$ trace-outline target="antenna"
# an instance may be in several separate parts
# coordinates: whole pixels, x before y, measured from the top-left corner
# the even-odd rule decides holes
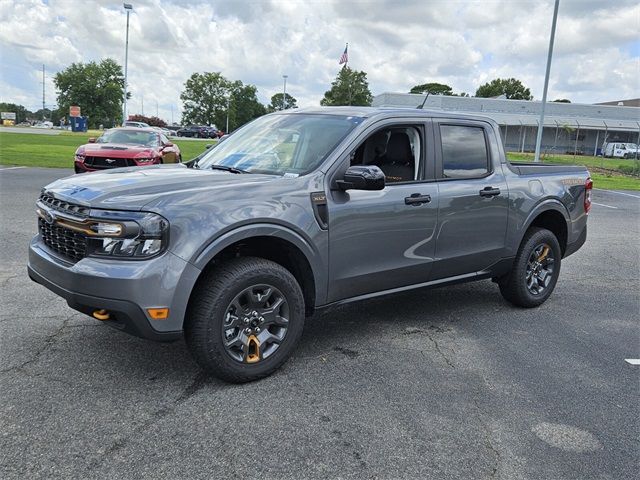
[[[420,105],[415,108],[419,109],[423,109],[423,108],[425,104],[427,99],[428,99],[430,93],[428,90],[427,93],[421,105]]]

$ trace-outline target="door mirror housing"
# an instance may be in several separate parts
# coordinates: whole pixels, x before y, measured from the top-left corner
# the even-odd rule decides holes
[[[91,137],[88,139],[88,143],[96,143],[96,137]]]
[[[350,189],[357,190],[382,190],[385,186],[385,175],[379,167],[371,165],[350,166],[345,173],[343,179],[336,182],[339,189],[345,191]]]

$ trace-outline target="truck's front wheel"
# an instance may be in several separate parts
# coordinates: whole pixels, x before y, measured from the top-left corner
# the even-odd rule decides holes
[[[224,380],[237,383],[257,380],[270,374],[282,365],[290,355],[302,334],[305,315],[303,294],[294,276],[281,265],[265,259],[250,257],[241,257],[226,261],[210,271],[199,283],[189,306],[185,326],[185,336],[187,344],[197,362],[207,371]]]
[[[532,227],[527,232],[520,246],[510,272],[498,281],[501,293],[506,300],[517,306],[529,308],[541,305],[553,292],[559,276],[562,256],[559,243],[555,235],[547,229]]]

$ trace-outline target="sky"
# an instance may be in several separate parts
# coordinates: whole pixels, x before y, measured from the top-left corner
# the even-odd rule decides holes
[[[339,70],[338,59],[349,42],[349,67],[366,72],[373,96],[385,92],[408,92],[416,83],[439,82],[452,86],[455,92],[474,93],[478,86],[497,77],[516,77],[531,89],[534,99],[541,100],[553,7],[553,0],[377,0],[270,0],[127,0],[135,6],[129,22],[129,113],[141,113],[179,122],[181,106],[179,96],[188,77],[195,72],[220,72],[229,79],[257,85],[259,100],[268,105],[271,96],[283,90],[283,75],[287,75],[287,92],[297,98],[299,106],[317,106]],[[0,0],[0,101],[21,104],[34,111],[42,107],[42,65],[45,65],[45,103],[49,109],[56,104],[53,75],[74,62],[87,62],[110,57],[124,65],[126,16],[121,2],[102,0]],[[591,103],[640,97],[640,2],[633,0],[561,0],[549,89],[549,100],[566,97],[575,103]]]

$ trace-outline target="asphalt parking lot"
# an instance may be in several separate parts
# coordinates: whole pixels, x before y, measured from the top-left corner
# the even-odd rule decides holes
[[[0,170],[0,274],[2,307],[0,311],[0,478],[240,478],[293,479],[312,478],[619,479],[635,477],[640,456],[640,366],[631,366],[624,359],[640,357],[640,193],[595,191],[586,247],[563,262],[559,284],[549,301],[537,310],[519,310],[506,304],[491,281],[405,294],[337,308],[309,319],[301,345],[283,368],[270,378],[247,385],[229,385],[202,375],[181,342],[159,344],[130,337],[69,309],[63,300],[29,280],[26,274],[27,244],[36,230],[33,204],[41,187],[71,170],[14,168]]]

